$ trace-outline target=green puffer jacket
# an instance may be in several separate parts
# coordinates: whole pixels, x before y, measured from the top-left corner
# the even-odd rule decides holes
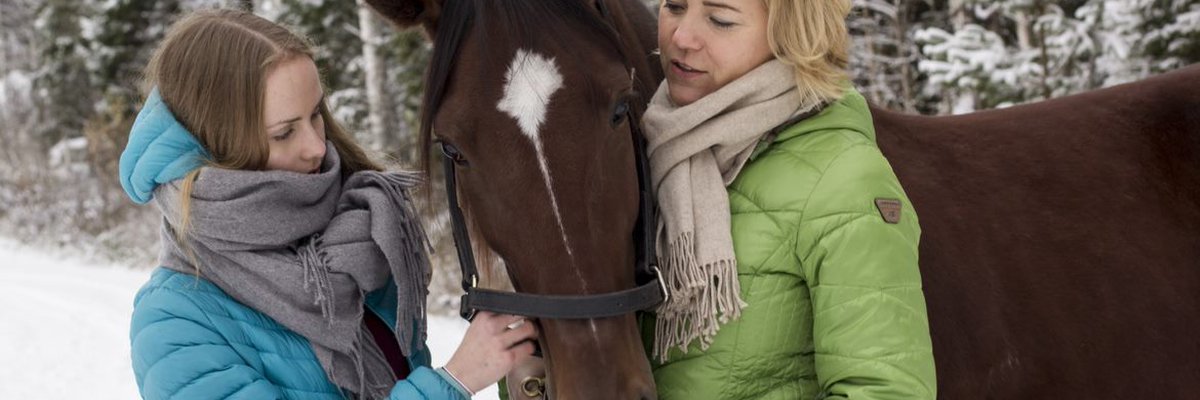
[[[850,89],[844,98],[815,115],[784,130],[770,143],[762,143],[735,181],[727,188],[732,214],[732,230],[744,306],[741,319],[724,325],[709,348],[702,351],[694,342],[686,354],[674,348],[665,364],[651,362],[660,400],[743,399],[931,399],[936,398],[935,369],[918,264],[918,217],[877,144],[870,114],[863,96]],[[897,224],[885,220],[876,199],[899,200],[902,210]],[[644,343],[653,343],[653,315],[643,319]]]

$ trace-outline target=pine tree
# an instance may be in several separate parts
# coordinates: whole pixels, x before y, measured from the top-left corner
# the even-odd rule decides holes
[[[34,74],[35,103],[40,116],[41,126],[33,133],[44,151],[65,138],[80,136],[86,117],[92,114],[94,94],[90,89],[93,81],[89,73],[88,63],[90,53],[83,25],[92,12],[89,3],[73,0],[48,0],[38,9],[35,25],[40,54],[39,67]]]
[[[152,2],[137,0],[117,0],[107,2],[108,8],[102,11],[98,18],[99,29],[92,41],[94,48],[95,68],[93,72],[94,79],[104,85],[100,93],[104,102],[100,107],[120,106],[126,109],[111,112],[133,113],[140,100],[139,88],[141,75],[155,47],[169,26],[184,10],[179,0],[161,0]]]
[[[1096,20],[1075,18],[1071,15],[1085,5],[1079,1],[1019,0],[986,1],[982,0],[961,0],[959,11],[952,10],[955,22],[951,32],[939,27],[924,28],[915,35],[927,59],[918,64],[921,71],[929,76],[931,97],[949,99],[953,107],[942,106],[943,111],[965,112],[1057,97],[1091,89],[1096,86]]]
[[[1164,72],[1194,63],[1200,62],[1200,0],[1152,0],[1143,10],[1144,23],[1141,30],[1146,33],[1145,42],[1145,54],[1156,61],[1151,67],[1154,72]]]

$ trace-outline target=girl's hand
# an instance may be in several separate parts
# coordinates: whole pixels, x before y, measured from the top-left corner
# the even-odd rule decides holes
[[[534,351],[533,341],[537,339],[537,331],[534,324],[520,316],[480,312],[475,317],[466,332],[462,342],[444,368],[451,374],[458,378],[473,394],[496,382],[516,365],[526,362]]]

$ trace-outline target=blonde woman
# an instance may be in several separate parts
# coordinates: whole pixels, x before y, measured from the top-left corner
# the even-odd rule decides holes
[[[644,325],[648,342],[653,344],[653,369],[660,399],[935,399],[936,393],[934,365],[918,263],[919,228],[916,213],[875,141],[871,116],[863,97],[850,87],[846,71],[850,0],[664,0],[660,4],[658,37],[665,78],[644,117],[653,181],[661,211],[659,256],[672,296]]]
[[[191,14],[174,25],[147,68],[148,98],[135,123],[120,162],[121,185],[136,203],[152,202],[163,212],[161,265],[136,296],[131,326],[133,367],[140,392],[146,399],[463,399],[494,382],[531,354],[535,328],[514,316],[485,314],[475,318],[457,352],[444,367],[432,370],[425,340],[425,299],[430,271],[424,251],[425,238],[405,193],[414,180],[407,175],[382,172],[331,118],[309,44],[291,32],[251,14],[229,10],[208,10]]]

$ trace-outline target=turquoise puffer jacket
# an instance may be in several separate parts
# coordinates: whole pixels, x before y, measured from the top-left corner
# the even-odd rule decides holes
[[[889,165],[877,147],[871,117],[864,98],[853,90],[818,114],[784,130],[769,143],[763,143],[727,190],[732,216],[731,227],[744,307],[740,319],[724,325],[706,350],[694,342],[687,353],[672,350],[666,363],[652,365],[660,400],[815,399],[886,400],[932,399],[936,397],[935,371],[917,254],[920,230],[916,213]],[[650,314],[642,324],[646,343],[653,343],[653,318]]]
[[[136,296],[130,330],[133,369],[141,395],[147,399],[345,399],[346,394],[330,382],[307,340],[267,316],[236,301],[210,281],[159,267]],[[150,202],[156,186],[181,178],[204,163],[208,156],[200,144],[176,119],[155,90],[151,95],[136,119],[126,148],[120,160],[120,181],[129,197],[139,204]],[[390,399],[462,399],[466,397],[458,386],[436,371],[429,368],[430,358],[427,350],[416,350],[420,343],[406,343],[412,351],[408,361],[411,372],[407,379],[397,382],[390,394]],[[364,304],[390,327],[395,326],[396,294],[393,286],[368,294]]]
[[[234,300],[213,284],[201,278],[159,267],[136,296],[130,331],[133,368],[140,392],[145,399],[343,399],[348,397],[328,380],[308,341],[265,315]],[[430,357],[427,350],[415,351],[417,343],[413,343],[408,363],[412,373],[404,380],[399,381],[390,393],[390,399],[463,399],[458,389],[429,367]],[[367,295],[366,306],[389,326],[394,326],[395,288],[385,288]]]

